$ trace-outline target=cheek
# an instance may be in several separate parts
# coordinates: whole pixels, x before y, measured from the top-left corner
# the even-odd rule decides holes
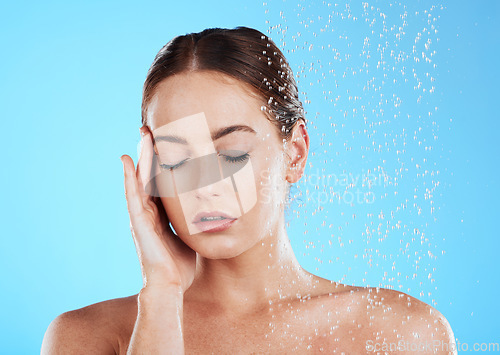
[[[258,198],[258,187],[259,181],[256,177],[256,169],[259,167],[254,165],[257,163],[251,159],[250,158],[246,164],[243,167],[237,171],[232,175],[231,180],[234,185],[238,198],[240,206],[241,211],[241,215],[248,213],[257,204]]]
[[[181,204],[180,200],[176,194],[173,180],[173,176],[171,172],[165,171],[155,177],[155,182],[159,196],[164,207],[168,218],[178,236],[188,235],[189,231]]]
[[[174,197],[160,197],[170,222],[173,226],[178,236],[179,235],[183,235],[187,233],[187,226],[185,220],[180,203],[178,198]]]
[[[269,159],[261,165],[256,173],[257,181],[257,191],[258,199],[261,204],[269,204],[272,206],[279,203],[283,198],[284,194],[283,188],[286,188],[282,171],[279,159]]]

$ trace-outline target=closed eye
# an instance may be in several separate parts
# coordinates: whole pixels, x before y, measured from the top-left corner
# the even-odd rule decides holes
[[[246,153],[239,156],[231,156],[219,154],[226,162],[233,163],[240,163],[245,161],[250,157],[249,153]],[[189,160],[189,158],[187,158],[174,165],[163,164],[159,164],[161,168],[169,170],[173,170],[178,168],[184,164],[185,162]]]
[[[246,153],[245,154],[235,157],[223,155],[221,156],[228,162],[233,163],[237,163],[242,162],[248,159],[249,155],[250,154]]]
[[[173,170],[181,166],[184,162],[188,160],[188,157],[180,162],[174,165],[162,164],[160,164],[160,167],[164,169],[171,170]]]

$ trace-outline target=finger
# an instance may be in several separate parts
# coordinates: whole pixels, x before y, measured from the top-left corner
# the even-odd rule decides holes
[[[144,213],[144,207],[142,203],[142,199],[138,191],[139,189],[138,183],[136,178],[136,174],[133,161],[128,155],[122,155],[121,159],[124,167],[125,181],[125,191],[130,218],[131,229],[135,245],[140,259],[147,263],[156,260],[160,260],[158,256],[162,246],[160,240],[154,237],[150,239],[150,236],[154,235],[154,228],[147,219]]]
[[[151,184],[151,169],[153,157],[152,141],[150,133],[146,133],[142,138],[141,143],[142,148],[141,149],[139,160],[137,168],[137,178],[140,191],[144,206],[151,198],[152,193]],[[147,189],[149,183],[149,188]]]
[[[138,216],[142,213],[144,207],[138,191],[139,190],[135,172],[134,163],[131,157],[127,155],[122,155],[120,158],[123,164],[124,172],[124,178],[125,192],[127,203],[128,210],[131,218],[131,223]]]
[[[160,197],[154,196],[156,197],[152,197],[151,202],[155,205],[158,212],[158,216],[159,222],[164,228],[164,233],[168,233],[170,235],[174,235],[173,231],[171,229],[170,225],[170,221],[167,214],[164,206],[162,201]]]

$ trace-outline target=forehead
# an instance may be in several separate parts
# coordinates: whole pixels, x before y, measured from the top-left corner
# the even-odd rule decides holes
[[[200,112],[195,114],[178,119],[155,128],[152,131],[156,142],[164,142],[162,141],[190,145],[195,144],[198,146],[205,146],[211,148],[213,147],[210,129],[207,122],[206,116],[204,112]]]
[[[158,85],[147,109],[147,117],[150,128],[154,131],[167,125],[176,129],[184,129],[185,133],[188,133],[194,120],[200,121],[200,116],[195,115],[203,111],[206,124],[210,130],[227,124],[246,124],[258,127],[267,121],[261,108],[263,102],[253,94],[245,84],[224,74],[215,72],[190,72],[175,75],[164,80]],[[170,123],[180,120],[175,126]]]

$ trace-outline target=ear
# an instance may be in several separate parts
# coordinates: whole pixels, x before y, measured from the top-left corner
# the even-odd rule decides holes
[[[290,183],[294,183],[300,180],[305,170],[309,147],[309,138],[305,124],[303,120],[299,120],[293,129],[291,140],[287,144],[286,154],[288,158],[286,169],[286,180]]]

